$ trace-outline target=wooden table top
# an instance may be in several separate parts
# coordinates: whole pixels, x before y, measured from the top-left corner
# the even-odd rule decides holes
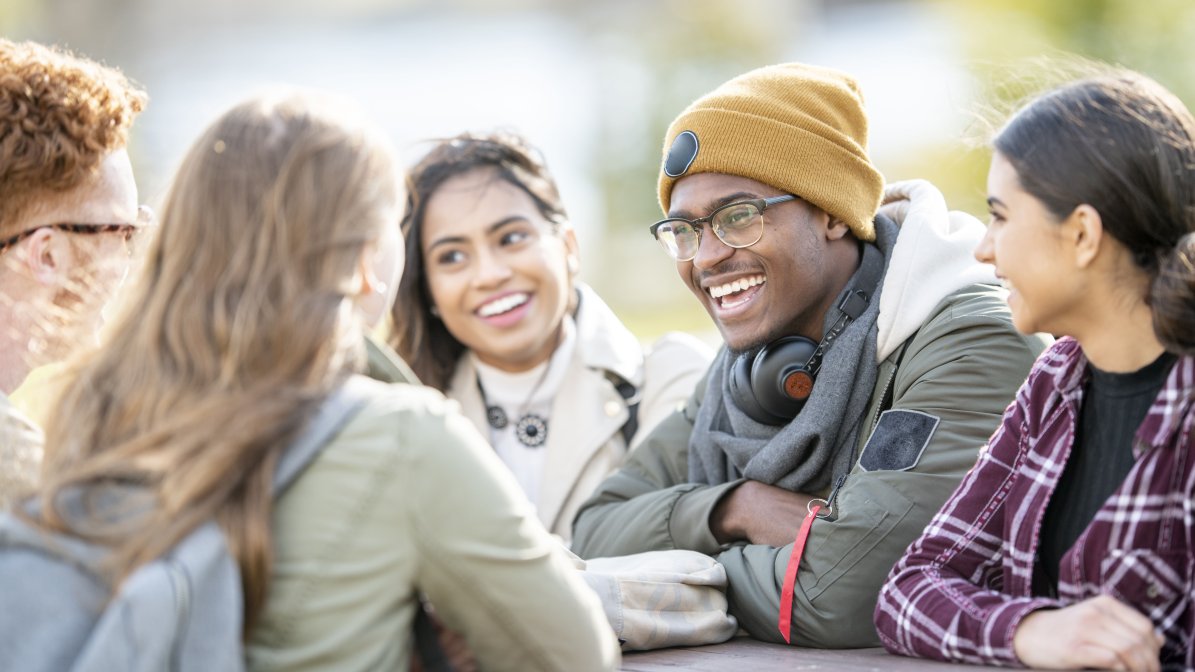
[[[806,649],[762,642],[741,636],[723,644],[685,648],[674,648],[624,654],[621,670],[636,672],[674,672],[679,669],[702,672],[713,671],[749,670],[753,672],[791,672],[795,670],[829,670],[849,672],[856,671],[889,670],[912,672],[936,672],[994,670],[1003,668],[943,663],[888,654],[881,648],[841,650]]]

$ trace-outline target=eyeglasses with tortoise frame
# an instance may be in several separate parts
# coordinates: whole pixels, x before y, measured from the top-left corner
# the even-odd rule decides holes
[[[138,209],[136,223],[75,223],[69,222],[46,224],[31,228],[8,238],[0,242],[0,253],[42,229],[49,228],[79,234],[95,234],[117,232],[122,234],[126,242],[131,242],[140,233],[152,227],[155,222],[153,211],[146,205],[141,205]]]

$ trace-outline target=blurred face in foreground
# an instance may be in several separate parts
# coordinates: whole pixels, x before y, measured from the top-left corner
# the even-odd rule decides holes
[[[103,313],[126,279],[133,264],[134,246],[152,221],[147,209],[139,211],[137,190],[128,153],[123,148],[108,154],[88,181],[34,206],[0,253],[5,273],[14,273],[21,281],[5,283],[12,295],[9,300],[29,305],[33,315],[27,315],[33,324],[38,364],[62,357],[74,346],[95,343],[104,321]]]

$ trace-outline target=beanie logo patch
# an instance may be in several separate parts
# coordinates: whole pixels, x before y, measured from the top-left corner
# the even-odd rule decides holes
[[[688,171],[698,154],[699,144],[696,134],[692,131],[686,130],[677,135],[670,148],[664,164],[664,172],[668,177],[677,178],[683,175]]]

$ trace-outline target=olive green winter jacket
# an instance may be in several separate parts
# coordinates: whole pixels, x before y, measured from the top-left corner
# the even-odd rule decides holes
[[[971,285],[944,298],[916,333],[882,362],[855,453],[860,456],[884,409],[910,409],[934,415],[941,420],[917,462],[905,470],[866,471],[857,464],[834,499],[832,517],[814,521],[800,566],[794,598],[792,644],[837,649],[880,645],[871,619],[880,587],[894,563],[935,514],[977,458],[977,452],[990,436],[1046,340],[1016,333],[1000,290],[992,285]],[[715,540],[708,523],[715,504],[743,480],[708,486],[688,482],[688,442],[705,387],[701,384],[685,408],[662,422],[583,506],[575,522],[573,550],[586,559],[664,549],[690,549],[713,555],[724,565],[728,574],[730,611],[754,638],[782,642],[777,625],[781,588],[791,549],[736,543],[724,547]]]

